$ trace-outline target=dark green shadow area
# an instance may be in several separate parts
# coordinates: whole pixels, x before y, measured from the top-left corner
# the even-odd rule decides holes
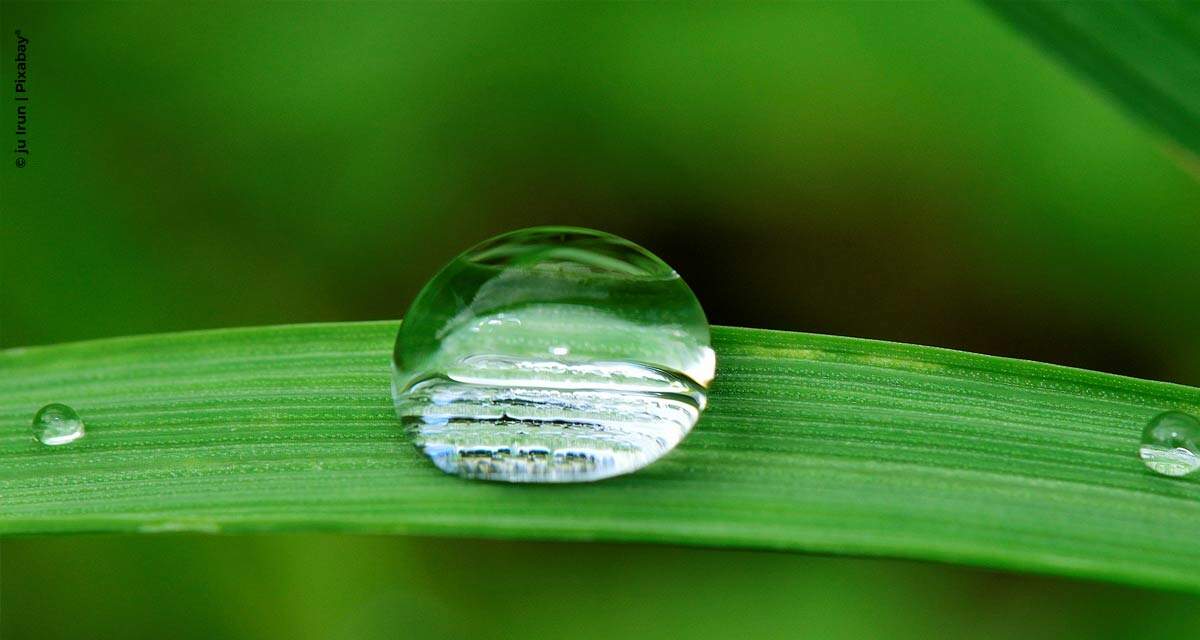
[[[1187,637],[1194,625],[1197,597],[1099,584],[896,561],[818,557],[764,552],[708,551],[641,545],[552,544],[308,534],[264,536],[92,536],[6,540],[2,544],[4,579],[0,592],[4,613],[0,634],[13,640],[94,637],[154,638],[168,628],[177,639],[286,637],[295,639],[452,638],[484,634],[495,639],[568,634],[581,640],[614,638],[853,637],[927,638],[960,635],[1001,638]]]

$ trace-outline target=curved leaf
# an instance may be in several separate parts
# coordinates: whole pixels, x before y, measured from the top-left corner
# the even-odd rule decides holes
[[[1200,4],[1183,2],[1011,2],[984,0],[986,5],[1117,98],[1126,108],[1160,128],[1193,154],[1200,155]]]
[[[816,335],[718,327],[713,334],[720,365],[708,410],[689,439],[663,460],[636,474],[591,484],[544,486],[471,482],[443,475],[410,446],[393,416],[389,392],[389,358],[396,322],[250,328],[115,339],[8,351],[0,355],[0,533],[326,530],[583,540],[637,541],[907,557],[1079,576],[1200,591],[1200,483],[1151,475],[1135,456],[1143,421],[1168,408],[1200,413],[1200,389],[932,348]],[[54,401],[72,404],[87,422],[88,436],[73,445],[49,448],[33,441],[28,422],[39,405]]]

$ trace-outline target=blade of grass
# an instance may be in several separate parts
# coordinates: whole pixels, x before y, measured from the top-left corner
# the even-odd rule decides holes
[[[389,359],[396,322],[251,328],[137,337],[14,350],[0,353],[0,533],[325,530],[582,540],[636,541],[906,557],[1087,577],[1200,592],[1200,482],[1159,477],[1145,470],[1135,454],[1143,421],[1168,407],[1200,414],[1200,389],[926,347],[795,333],[716,327],[719,368],[708,411],[686,442],[661,461],[634,475],[586,485],[520,486],[465,481],[440,474],[413,449],[393,418],[388,385]],[[66,447],[46,447],[33,441],[28,422],[39,405],[56,400],[73,405],[87,422],[87,438]]]
[[[1118,99],[1128,110],[1158,127],[1195,156],[1200,156],[1200,4],[1185,2],[1012,2],[997,0],[982,0],[995,12]]]

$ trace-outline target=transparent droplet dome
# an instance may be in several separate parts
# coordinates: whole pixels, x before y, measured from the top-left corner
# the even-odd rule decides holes
[[[1167,411],[1156,416],[1146,424],[1143,430],[1139,456],[1147,467],[1158,474],[1176,477],[1188,475],[1200,469],[1200,420],[1188,414],[1177,411]]]
[[[580,228],[540,227],[503,234],[466,251],[441,270],[419,294],[401,323],[394,351],[393,392],[398,417],[413,433],[415,444],[443,471],[471,478],[516,482],[566,482],[594,480],[634,471],[658,459],[682,440],[705,408],[705,391],[714,374],[715,363],[707,320],[694,294],[674,270],[642,247],[610,234]]]
[[[66,405],[58,403],[54,403],[43,406],[35,415],[32,422],[33,436],[43,444],[53,446],[68,444],[82,438],[85,434],[84,424],[74,409]]]

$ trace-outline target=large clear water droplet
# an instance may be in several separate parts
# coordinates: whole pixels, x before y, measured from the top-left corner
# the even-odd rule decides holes
[[[38,441],[46,445],[61,445],[73,442],[85,436],[84,424],[73,408],[57,402],[43,406],[35,415],[32,424],[33,434]]]
[[[1144,427],[1139,455],[1148,468],[1160,474],[1170,476],[1183,476],[1194,472],[1200,468],[1200,420],[1188,414],[1176,411],[1168,411],[1155,417]]]
[[[416,444],[441,470],[471,478],[517,482],[563,482],[595,480],[636,470],[663,456],[689,432],[706,404],[705,389],[714,375],[715,361],[707,321],[695,296],[675,271],[644,248],[610,234],[578,228],[540,227],[500,235],[469,250],[444,267],[419,294],[401,324],[394,351],[393,393],[398,416],[413,431]]]

